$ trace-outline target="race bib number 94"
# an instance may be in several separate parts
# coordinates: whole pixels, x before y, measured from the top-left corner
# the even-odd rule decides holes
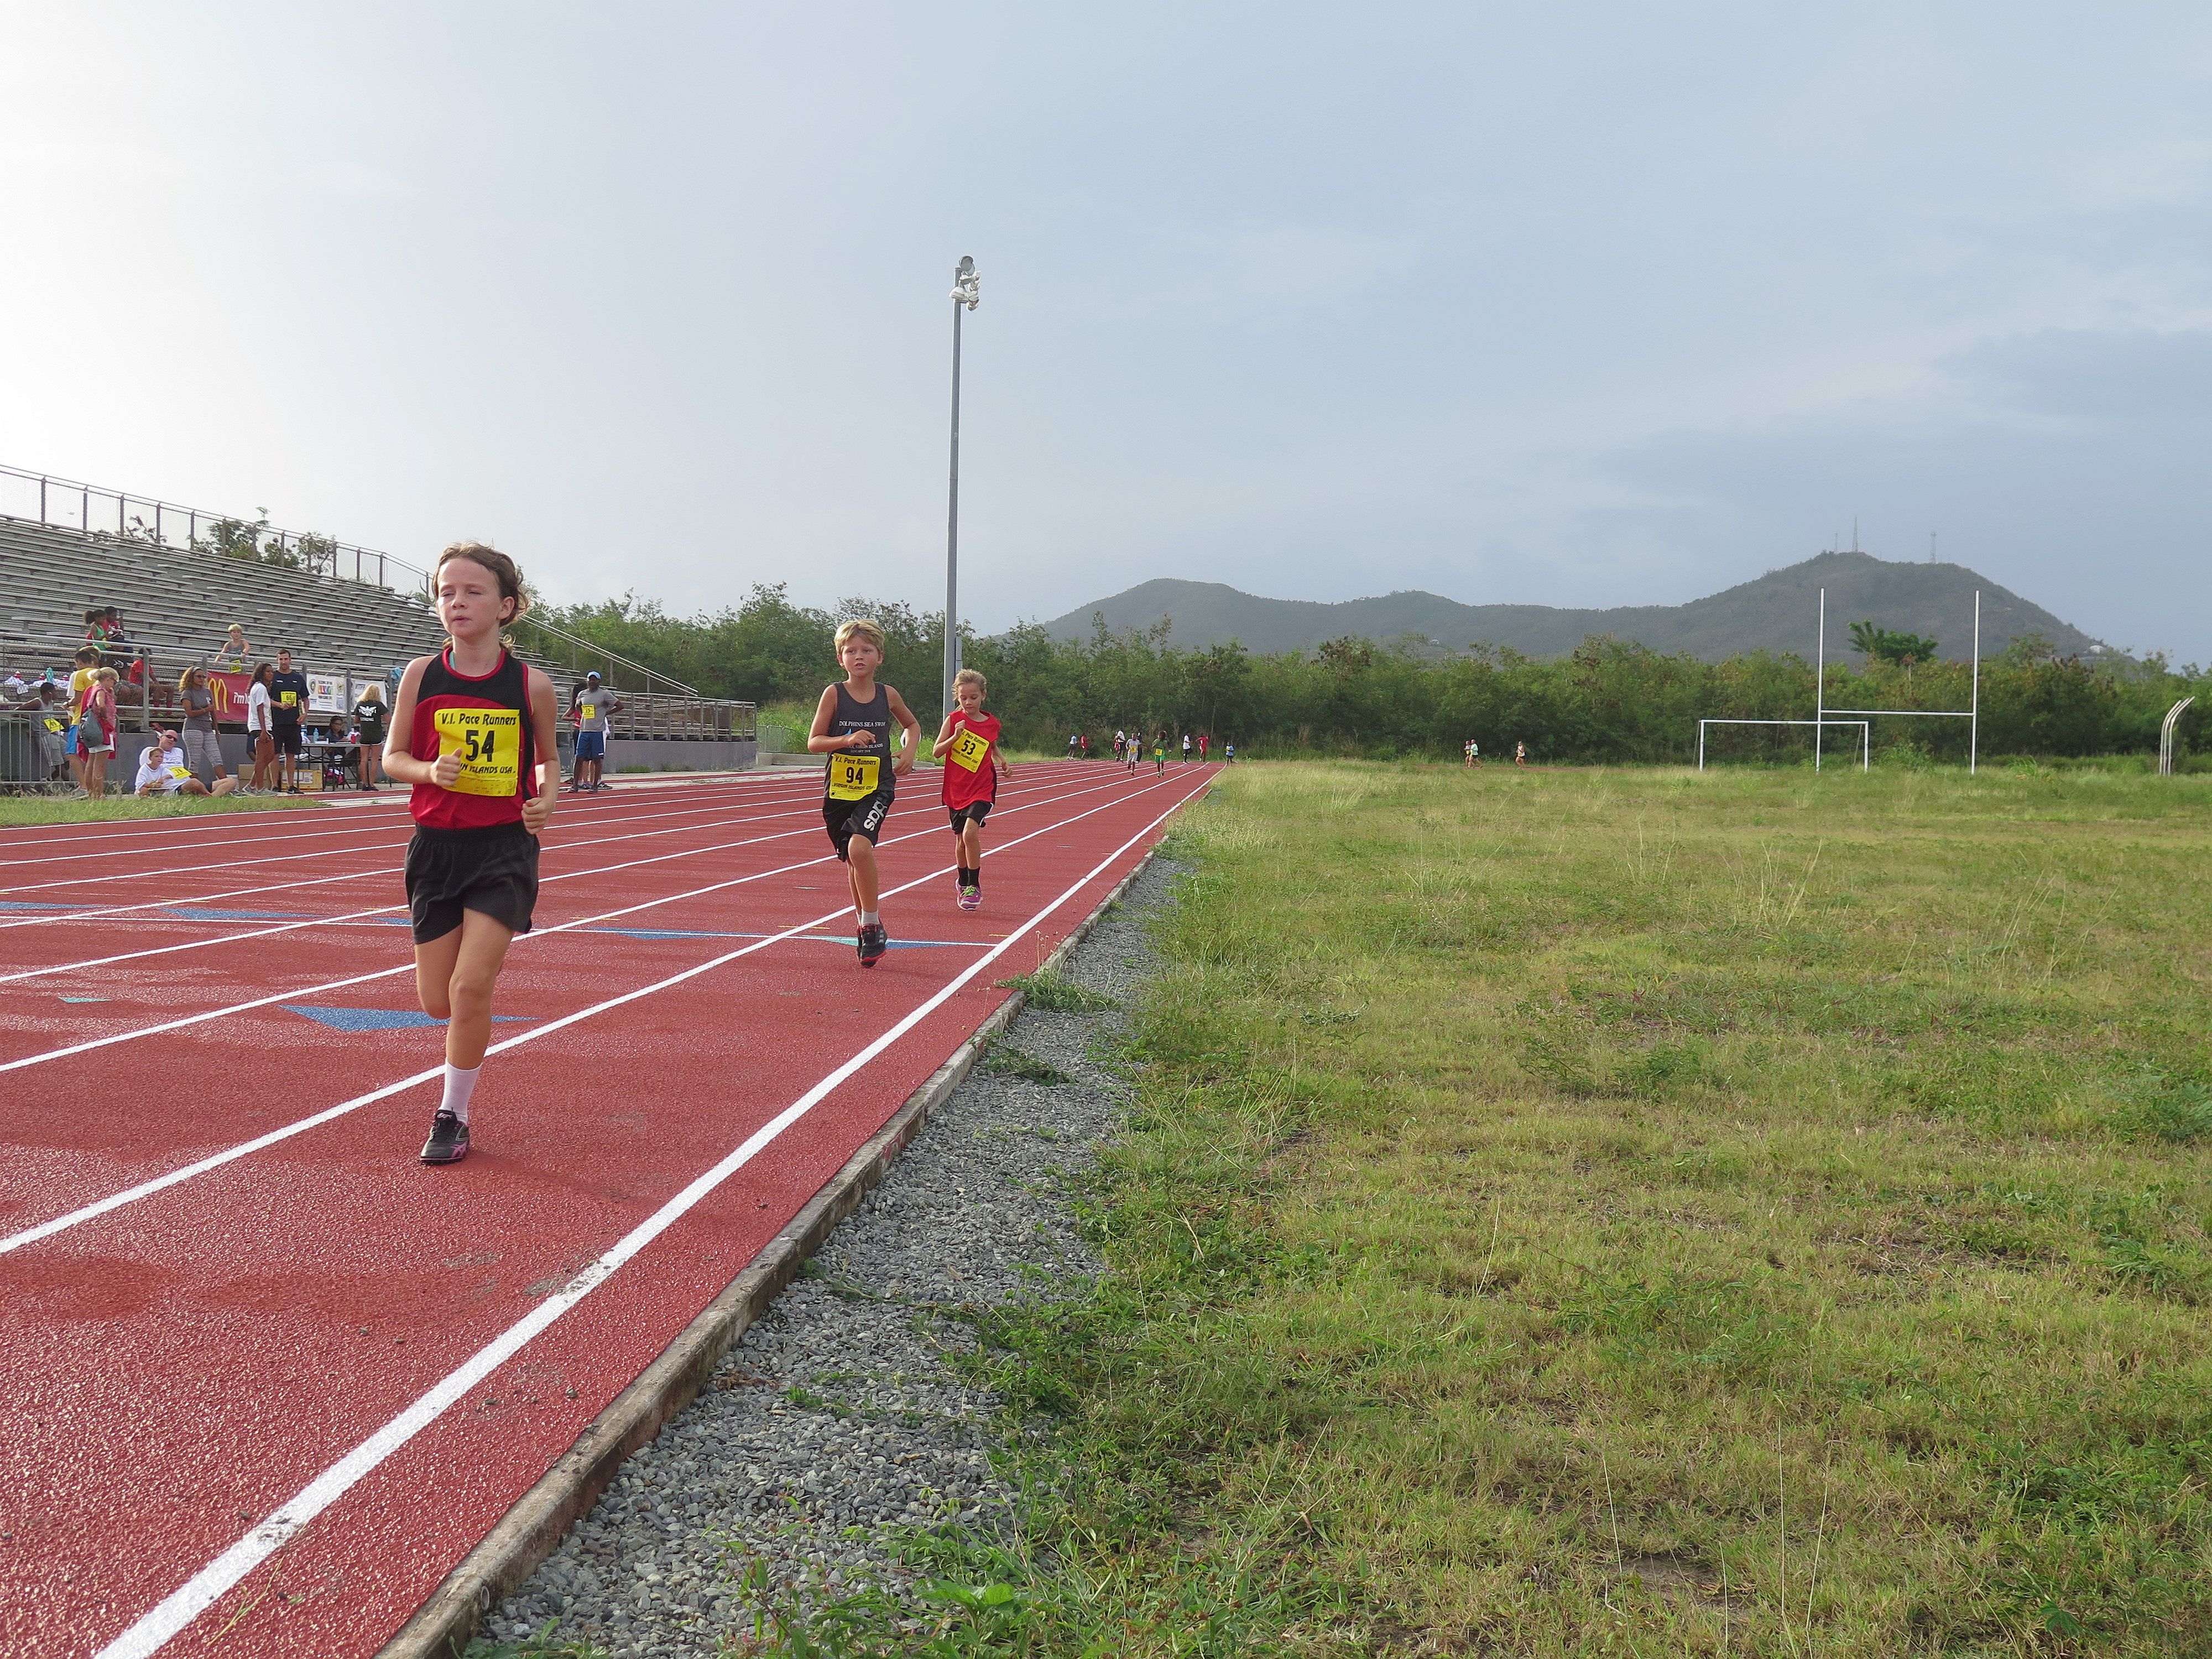
[[[975,772],[980,768],[988,755],[990,742],[972,729],[963,728],[949,751],[951,759],[967,771]]]
[[[520,787],[520,712],[512,709],[447,708],[434,710],[435,725],[441,738],[440,757],[458,753],[463,761],[460,774],[450,788],[456,793],[501,797],[516,795]]]
[[[833,753],[830,757],[829,793],[831,799],[848,801],[863,799],[877,792],[881,757],[874,756],[858,756],[847,753]]]

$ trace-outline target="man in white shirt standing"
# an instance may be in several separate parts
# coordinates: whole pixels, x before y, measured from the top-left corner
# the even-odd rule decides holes
[[[231,793],[237,781],[228,776],[219,777],[212,791],[194,777],[177,731],[157,728],[154,743],[142,751],[135,784],[135,793],[141,797],[159,795],[223,796]]]

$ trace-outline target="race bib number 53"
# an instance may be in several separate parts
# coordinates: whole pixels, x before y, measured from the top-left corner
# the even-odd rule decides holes
[[[512,709],[448,708],[434,710],[435,725],[441,738],[440,757],[458,753],[463,761],[460,774],[450,788],[459,793],[501,797],[515,795],[520,790],[520,711]]]
[[[951,760],[967,770],[974,773],[981,766],[988,754],[990,745],[988,741],[971,728],[963,728],[949,751]]]
[[[831,799],[848,801],[862,799],[877,792],[881,758],[873,755],[858,756],[847,753],[834,753],[830,757],[829,793]]]

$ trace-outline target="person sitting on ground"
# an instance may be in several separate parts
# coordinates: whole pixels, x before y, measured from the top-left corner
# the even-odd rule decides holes
[[[242,623],[230,623],[225,641],[209,654],[210,666],[233,672],[245,672],[250,658],[251,651]]]
[[[603,787],[604,761],[612,713],[622,707],[622,701],[611,688],[604,686],[599,672],[591,671],[572,696],[570,713],[576,725],[574,773],[569,787],[575,792],[595,793]]]
[[[389,708],[380,685],[371,681],[365,685],[351,712],[360,744],[358,787],[367,791],[375,792],[380,770],[380,757],[388,727]]]
[[[184,712],[182,740],[186,766],[197,775],[204,769],[216,784],[232,786],[223,766],[214,718],[214,695],[205,670],[198,665],[186,668],[178,684],[179,702]]]
[[[134,793],[142,797],[172,794],[195,796],[226,796],[233,792],[236,781],[221,776],[211,790],[194,778],[178,732],[169,729],[156,729],[155,741],[141,752]]]

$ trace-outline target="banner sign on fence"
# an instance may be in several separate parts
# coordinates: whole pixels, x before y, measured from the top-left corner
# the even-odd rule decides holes
[[[346,676],[325,673],[310,673],[307,676],[309,686],[309,711],[319,713],[339,713],[349,708]]]
[[[213,716],[219,721],[244,723],[252,677],[248,673],[210,670],[206,677],[214,698]]]

